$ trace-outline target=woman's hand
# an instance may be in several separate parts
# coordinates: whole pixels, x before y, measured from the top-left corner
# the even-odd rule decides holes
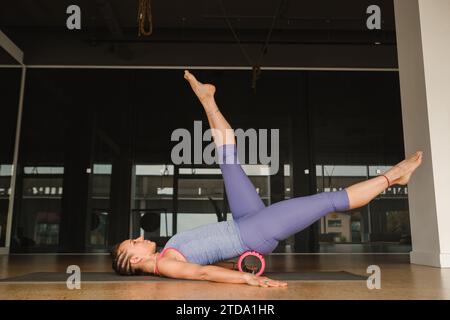
[[[286,287],[288,282],[284,282],[276,280],[271,279],[266,277],[256,276],[252,274],[248,273],[244,274],[244,278],[247,284],[253,286],[258,286],[267,288],[268,287]]]

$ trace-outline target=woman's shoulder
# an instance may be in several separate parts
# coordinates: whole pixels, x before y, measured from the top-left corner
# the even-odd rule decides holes
[[[156,256],[155,267],[154,273],[157,275],[161,275],[160,268],[161,264],[164,265],[166,261],[188,262],[184,255],[177,249],[172,247],[167,247],[167,246]]]
[[[173,247],[167,246],[161,252],[159,256],[159,259],[168,258],[183,262],[187,262],[187,260],[183,253],[179,250],[178,249]]]

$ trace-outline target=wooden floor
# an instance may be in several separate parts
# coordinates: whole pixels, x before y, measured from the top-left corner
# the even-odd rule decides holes
[[[409,264],[409,255],[355,255],[274,255],[267,258],[268,264],[267,271],[346,271],[366,276],[366,270],[369,265],[378,265],[381,269],[381,290],[369,290],[364,281],[289,281],[288,288],[260,288],[244,285],[222,284],[206,282],[166,282],[82,283],[82,290],[70,290],[63,284],[0,284],[0,300],[9,299],[193,299],[197,300],[216,299],[366,299],[450,299],[450,269],[440,269]],[[65,272],[68,265],[76,264],[80,266],[82,272],[110,271],[110,260],[108,256],[95,255],[72,256],[68,255],[13,255],[9,256],[0,256],[0,279],[35,272]]]

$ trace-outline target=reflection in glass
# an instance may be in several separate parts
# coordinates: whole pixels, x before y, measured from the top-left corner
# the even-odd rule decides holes
[[[177,220],[177,232],[181,232],[195,228],[206,224],[217,223],[217,217],[215,213],[200,213],[195,214],[191,213],[179,213]],[[232,220],[232,215],[228,214],[226,218]]]
[[[219,168],[216,174],[212,174],[205,176],[201,174],[197,175],[198,169],[194,169],[194,174],[180,176],[178,180],[178,199],[177,197],[178,209],[176,231],[177,233],[203,225],[226,220],[227,217],[223,213],[227,211],[224,189],[224,183]]]
[[[134,167],[134,173],[133,182],[134,180],[133,204],[131,217],[132,225],[132,237],[137,237],[143,235],[145,238],[156,242],[158,246],[163,246],[169,237],[173,235],[173,199],[174,189],[173,184],[174,166],[161,164],[139,164]]]
[[[20,208],[20,214],[17,229],[14,238],[15,245],[23,249],[38,247],[56,247],[59,243],[60,220],[61,210],[61,202],[63,194],[63,167],[34,167],[28,166],[23,168],[26,173],[23,178],[22,197]]]

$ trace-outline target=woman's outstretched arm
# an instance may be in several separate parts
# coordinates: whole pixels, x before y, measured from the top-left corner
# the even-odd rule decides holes
[[[234,262],[230,261],[220,261],[222,262],[218,262],[212,265],[220,267],[227,269],[233,270],[237,270],[236,265],[238,265]]]
[[[173,259],[160,259],[158,266],[159,274],[172,278],[196,280],[203,280],[223,283],[246,284],[254,286],[269,287],[282,287],[287,286],[287,283],[263,277],[257,276],[247,273],[235,271],[212,265],[205,266],[184,262],[177,261]]]

